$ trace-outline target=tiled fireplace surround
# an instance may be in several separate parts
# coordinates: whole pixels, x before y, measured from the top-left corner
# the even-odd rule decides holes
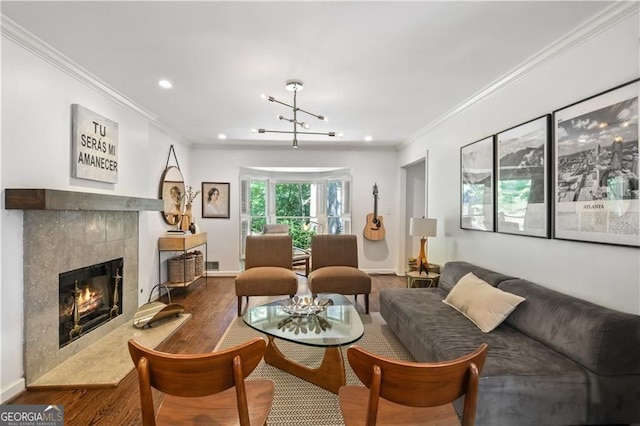
[[[27,385],[82,349],[95,342],[127,321],[131,321],[137,307],[138,271],[138,212],[90,211],[32,211],[24,211],[24,257],[25,373]],[[59,350],[58,338],[58,281],[60,273],[123,257],[124,261],[122,314]]]
[[[103,202],[96,205],[81,205],[82,211],[64,210],[64,205],[55,205],[50,209],[48,200],[44,202],[45,206],[35,210],[30,207],[9,207],[9,201],[4,202],[6,208],[23,208],[24,298],[24,333],[25,379],[28,386],[44,374],[81,350],[98,341],[123,323],[131,321],[137,308],[138,274],[138,249],[139,239],[138,220],[139,210],[158,210],[156,200],[136,199],[106,195],[102,197],[112,201],[106,209]],[[58,282],[60,273],[119,258],[124,258],[122,314],[60,349],[58,339]],[[84,199],[83,194],[59,191],[52,192],[69,196],[68,202],[79,196]],[[143,206],[131,206],[130,200],[142,200]]]

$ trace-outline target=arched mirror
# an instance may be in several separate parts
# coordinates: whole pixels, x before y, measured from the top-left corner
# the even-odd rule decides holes
[[[164,204],[162,215],[165,221],[170,225],[175,225],[179,224],[181,219],[185,201],[184,197],[185,189],[184,178],[179,168],[174,166],[168,166],[163,173],[160,184],[160,192],[159,196],[163,200]]]

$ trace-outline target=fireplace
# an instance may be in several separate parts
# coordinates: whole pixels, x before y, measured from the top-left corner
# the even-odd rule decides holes
[[[23,210],[24,338],[24,373],[27,387],[68,359],[102,339],[121,326],[131,321],[139,304],[138,272],[139,230],[139,212],[163,211],[163,200],[50,189],[16,189],[6,188],[5,193],[5,209]],[[61,347],[59,336],[61,309],[56,301],[60,299],[59,281],[62,274],[116,259],[121,261],[118,300],[118,315],[114,317],[111,313],[114,303],[105,302],[110,308],[111,319],[89,332],[84,327],[81,335],[77,338],[77,332],[72,333],[72,341]],[[118,266],[103,275],[116,276]],[[115,291],[115,278],[112,282]]]
[[[27,387],[60,364],[82,350],[102,339],[122,325],[131,321],[138,306],[138,213],[125,211],[73,211],[25,210],[24,215],[25,347],[25,375]],[[60,278],[71,271],[85,271],[96,265],[113,261],[120,260],[120,266],[111,266],[109,272],[98,272],[102,276],[122,276],[118,286],[118,315],[109,317],[113,302],[104,301],[104,297],[111,297],[116,286],[114,277],[108,280],[113,287],[102,290],[103,310],[109,307],[105,322],[90,331],[94,324],[82,324],[71,336],[71,341],[61,344],[61,312],[68,318],[62,334],[68,337],[75,324],[68,321],[73,315],[71,298],[62,296],[62,300],[67,306],[66,310],[59,307],[60,293]],[[69,291],[75,292],[75,281],[78,280],[78,290],[84,290],[83,283],[88,277],[71,278]],[[86,319],[79,308],[78,315],[80,322]],[[85,320],[95,319],[90,316]]]
[[[123,269],[123,257],[105,262],[77,269],[59,274],[59,348],[63,347],[120,315],[122,311],[123,287],[122,279]]]

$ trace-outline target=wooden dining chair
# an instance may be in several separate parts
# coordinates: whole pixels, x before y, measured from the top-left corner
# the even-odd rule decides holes
[[[339,403],[346,426],[355,425],[436,425],[440,426],[457,425],[470,426],[475,423],[479,374],[486,360],[487,345],[483,343],[473,352],[455,360],[430,363],[403,362],[372,354],[356,346],[349,348],[347,352],[348,360],[353,370],[365,386],[344,386],[339,389]],[[464,395],[465,398],[461,424],[452,402]]]
[[[266,346],[265,340],[258,337],[240,345],[224,350],[201,354],[172,354],[160,352],[142,346],[131,338],[128,343],[129,351],[138,373],[143,426],[164,425],[238,425],[245,426],[265,424],[273,402],[274,384],[269,380],[244,380],[254,370],[263,357]],[[152,387],[166,394],[164,400],[160,404],[157,415],[154,411]]]

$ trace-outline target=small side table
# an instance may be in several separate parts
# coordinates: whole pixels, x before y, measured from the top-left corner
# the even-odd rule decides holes
[[[421,274],[416,271],[411,271],[406,273],[407,288],[432,287],[437,287],[440,274],[434,272],[430,272],[427,274],[423,273]],[[426,283],[422,286],[417,283],[421,281]]]
[[[419,269],[418,260],[415,258],[409,258],[408,260],[407,267],[407,271],[418,271]],[[440,273],[440,265],[432,263],[428,263],[428,271],[431,272]]]

